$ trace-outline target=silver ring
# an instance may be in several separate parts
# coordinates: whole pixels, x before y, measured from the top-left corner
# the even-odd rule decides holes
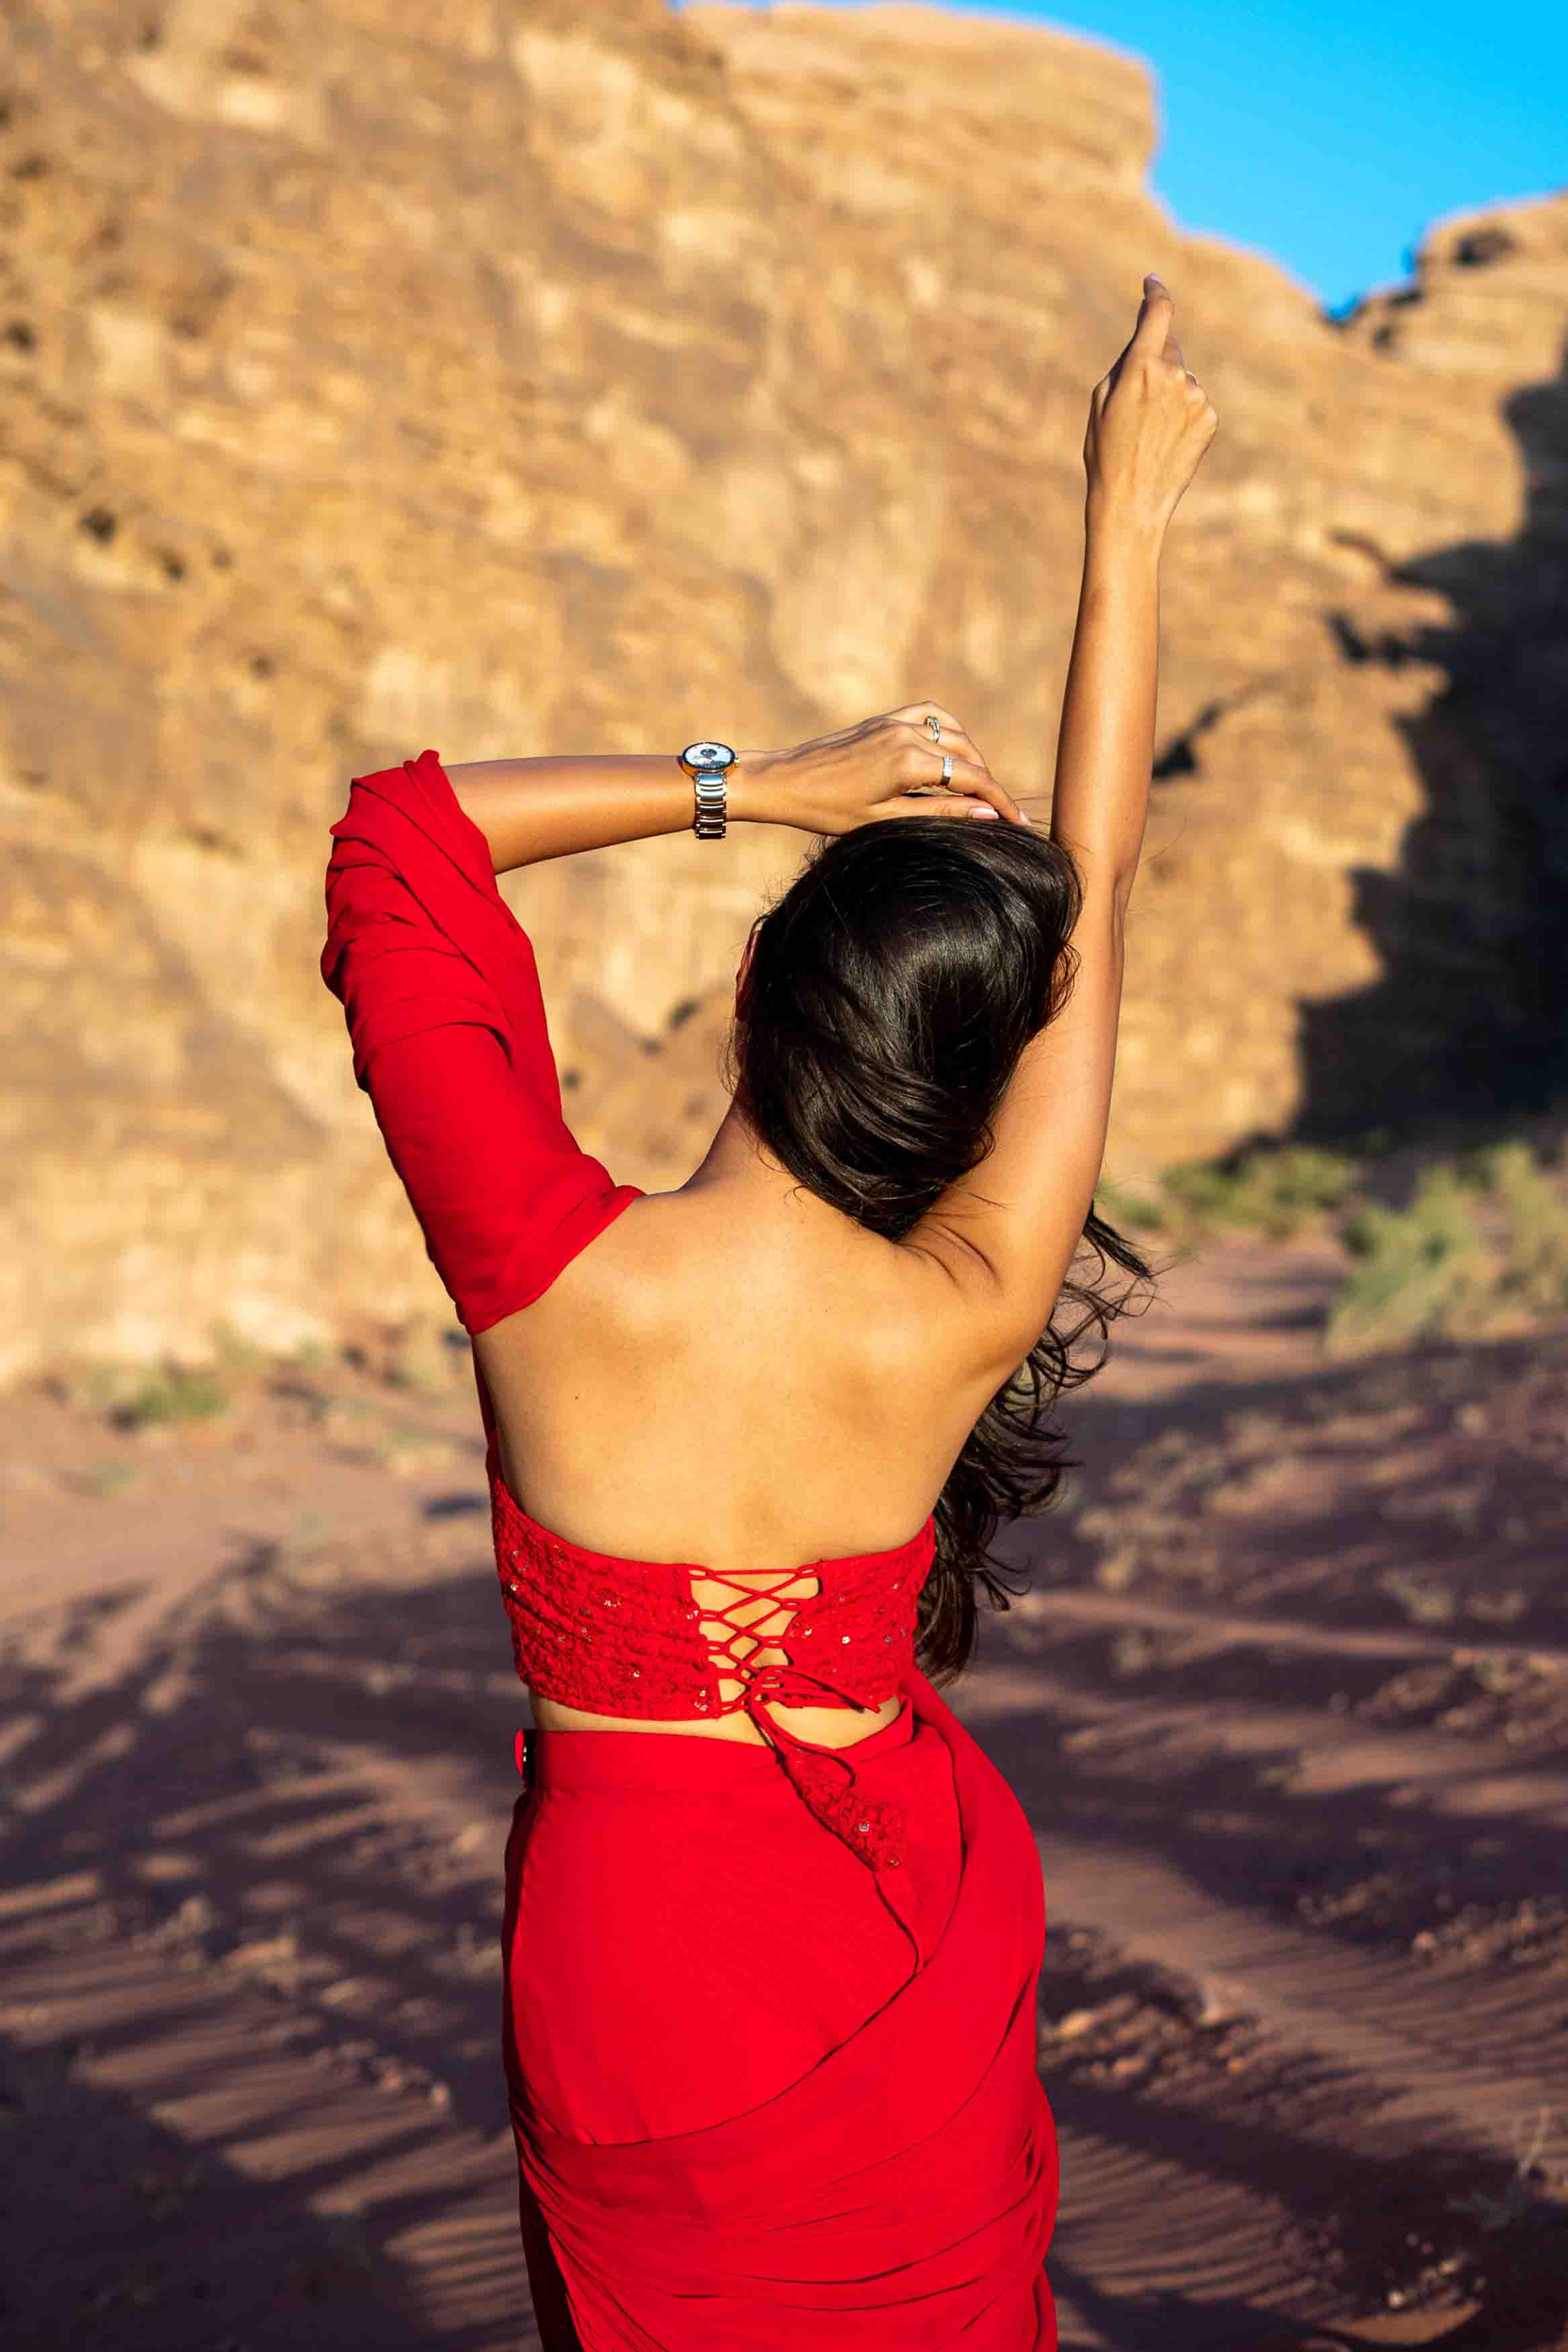
[[[943,755],[941,776],[941,781],[944,785],[951,784],[953,771],[953,756],[950,752]]]
[[[934,740],[940,741],[940,725],[936,717],[928,714],[925,719],[925,723],[930,730]]]

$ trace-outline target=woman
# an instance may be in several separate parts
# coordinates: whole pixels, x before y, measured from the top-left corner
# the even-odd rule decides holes
[[[444,770],[434,752],[355,782],[329,867],[326,981],[345,1001],[359,1075],[473,1345],[489,1452],[497,1569],[533,1715],[507,1861],[505,2037],[528,2271],[549,2352],[1023,2351],[1056,2341],[1042,2260],[1055,2207],[1054,2134],[1035,2069],[1035,1994],[1044,1929],[1038,1860],[1021,1808],[935,1690],[971,1653],[977,1592],[1007,1605],[986,1546],[1001,1518],[1048,1502],[1062,1474],[1044,1413],[1071,1380],[1071,1341],[1121,1306],[1066,1276],[1083,1239],[1136,1276],[1144,1260],[1092,1211],[1110,1103],[1126,906],[1141,847],[1155,716],[1159,557],[1166,528],[1216,425],[1173,337],[1171,296],[1151,277],[1130,342],[1090,401],[1085,563],[1049,835],[1032,826],[948,710],[921,703],[787,751],[479,762]],[[754,929],[737,982],[731,1107],[694,1176],[665,1195],[615,1184],[565,1127],[531,950],[493,880],[510,866],[690,824],[721,837],[725,814],[825,836],[810,864]],[[1050,1327],[1064,1291],[1082,1310],[1067,1335]]]

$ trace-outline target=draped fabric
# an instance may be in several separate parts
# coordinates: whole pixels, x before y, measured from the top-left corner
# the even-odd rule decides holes
[[[1045,1935],[1040,1873],[1027,1820],[997,1770],[922,1675],[910,1672],[904,1717],[855,1750],[868,1784],[903,1799],[914,1823],[908,1874],[853,1870],[813,1901],[825,1856],[804,1854],[780,1816],[765,1852],[782,1885],[747,1867],[785,1781],[769,1751],[670,1736],[529,1733],[535,1784],[518,1805],[507,1856],[506,2056],[520,2169],[523,2223],[547,2352],[1054,2352],[1057,2330],[1043,2264],[1058,2197],[1054,2128],[1036,2069],[1036,1986]],[[608,1954],[586,1993],[559,1994],[590,1951]],[[746,1906],[727,1898],[737,1875],[748,1886]],[[946,1767],[946,1802],[931,1769],[936,1758]],[[592,1865],[573,1859],[591,1838]]]
[[[891,1552],[780,1567],[765,1583],[779,1621],[757,1619],[758,1580],[584,1551],[532,1520],[502,1481],[491,1404],[482,1380],[497,1560],[519,1675],[533,1689],[585,1711],[694,1728],[744,1710],[764,1745],[663,1731],[529,1731],[517,1743],[526,1780],[507,1853],[504,2052],[517,2147],[523,2246],[548,2352],[1050,2352],[1056,2332],[1042,2263],[1056,2206],[1055,2137],[1035,2065],[1035,1990],[1045,1934],[1040,1866],[1026,1819],[1005,1782],[914,1663],[915,1605],[934,1552],[931,1522]],[[354,781],[329,862],[323,978],[345,1006],[356,1068],[445,1286],[471,1335],[528,1306],[639,1195],[579,1147],[566,1124],[532,947],[498,891],[486,845],[432,752]],[[842,1750],[787,1731],[775,1706],[875,1708],[900,1695],[896,1719]],[[693,1579],[736,1589],[733,1605],[696,1604]]]

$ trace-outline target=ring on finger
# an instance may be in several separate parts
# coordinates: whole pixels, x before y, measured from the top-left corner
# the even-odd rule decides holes
[[[941,772],[941,782],[944,786],[951,785],[953,772],[953,755],[949,752],[943,755]]]
[[[931,733],[934,740],[940,741],[940,725],[938,719],[933,715],[927,714],[925,722]]]

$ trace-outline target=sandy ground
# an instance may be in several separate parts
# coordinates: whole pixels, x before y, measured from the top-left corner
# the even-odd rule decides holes
[[[1568,2347],[1568,1333],[1328,1364],[1316,1336],[1338,1264],[1333,1246],[1226,1244],[1179,1267],[1069,1417],[1082,1467],[1059,1510],[1010,1541],[1033,1580],[955,1700],[1016,1786],[1038,1829],[1051,1919],[1040,2049],[1062,2139],[1063,2205],[1051,2263],[1066,2352],[1298,2352],[1348,2344],[1439,2342],[1457,2352]],[[42,1391],[6,1401],[0,1555],[0,2106],[10,2252],[0,2332],[26,2351],[268,2352],[277,2347],[521,2352],[532,2345],[496,2022],[501,1850],[515,1793],[512,1734],[525,1716],[490,1567],[475,1412],[461,1377],[396,1388],[368,1364],[249,1383],[230,1414],[132,1433]]]

